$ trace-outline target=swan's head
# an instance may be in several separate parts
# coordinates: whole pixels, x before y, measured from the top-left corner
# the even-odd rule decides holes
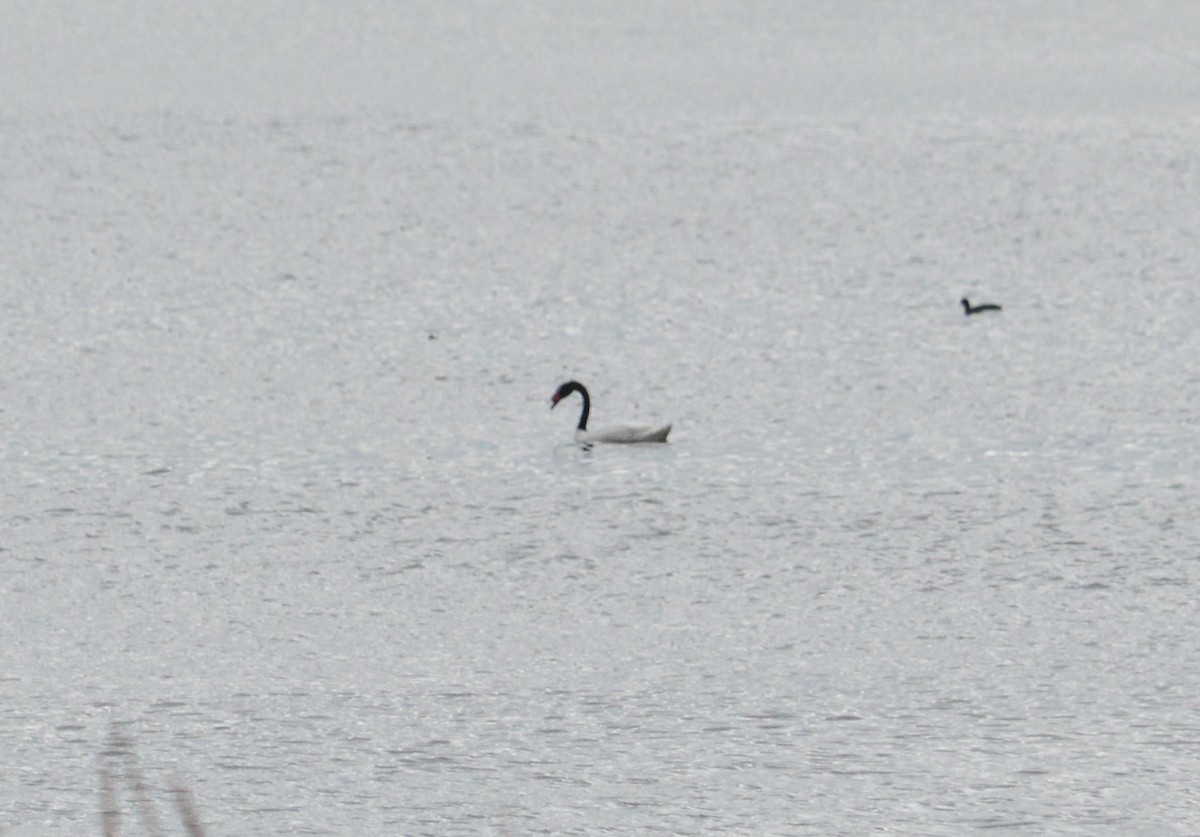
[[[569,382],[560,385],[551,397],[551,410],[565,397],[570,394]]]
[[[582,386],[576,381],[572,380],[564,383],[559,386],[551,398],[551,410],[562,400],[573,392],[586,392]]]

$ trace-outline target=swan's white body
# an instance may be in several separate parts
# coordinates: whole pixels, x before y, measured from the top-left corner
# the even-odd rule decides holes
[[[591,430],[586,429],[590,410],[590,398],[585,387],[575,381],[568,381],[560,386],[551,399],[552,409],[564,398],[573,393],[579,392],[582,400],[582,408],[575,435],[576,441],[582,444],[603,443],[666,443],[672,424],[658,427],[627,424],[608,426]]]
[[[622,424],[597,428],[593,430],[577,429],[575,433],[576,441],[582,443],[636,443],[665,442],[672,427],[671,423],[661,427],[641,425]]]

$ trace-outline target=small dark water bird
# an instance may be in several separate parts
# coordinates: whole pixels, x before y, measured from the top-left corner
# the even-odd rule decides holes
[[[988,303],[972,306],[965,296],[961,301],[964,311],[967,316],[979,313],[993,311],[1001,311],[1002,307],[996,304]]]
[[[666,442],[672,425],[657,427],[634,425],[617,425],[588,431],[587,424],[590,412],[590,399],[587,389],[580,383],[572,380],[561,384],[551,398],[551,410],[562,400],[573,393],[578,393],[582,400],[582,408],[575,435],[576,441],[585,444],[596,442],[617,443],[633,443]]]

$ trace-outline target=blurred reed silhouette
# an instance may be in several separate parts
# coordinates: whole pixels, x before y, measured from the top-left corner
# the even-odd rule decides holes
[[[104,837],[120,837],[122,789],[128,795],[144,832],[151,837],[166,837],[164,830],[148,784],[138,760],[133,740],[113,724],[106,747],[101,751],[100,766],[101,817]],[[204,837],[205,832],[197,814],[190,793],[178,778],[170,781],[170,793],[173,805],[189,837]]]

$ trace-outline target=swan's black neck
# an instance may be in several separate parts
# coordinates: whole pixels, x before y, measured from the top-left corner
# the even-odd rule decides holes
[[[577,382],[571,382],[569,391],[574,391],[579,393],[582,399],[582,408],[577,428],[585,431],[590,411],[590,400],[588,392],[585,387]]]
[[[565,383],[559,387],[555,395],[554,402],[556,404],[571,393],[578,392],[582,399],[583,404],[577,428],[585,431],[590,411],[590,400],[588,392],[584,386],[578,382],[573,380]]]

